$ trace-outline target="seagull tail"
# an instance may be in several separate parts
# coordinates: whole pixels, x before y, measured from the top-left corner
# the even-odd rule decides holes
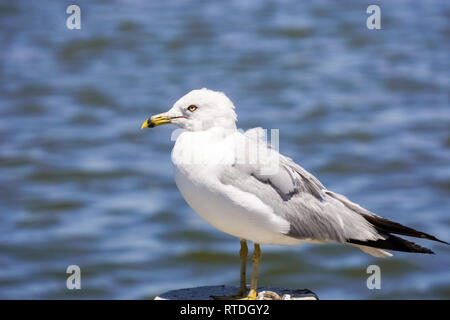
[[[381,249],[389,249],[399,251],[421,253],[434,253],[430,250],[422,247],[404,239],[393,235],[394,234],[407,236],[434,241],[449,245],[450,244],[431,235],[389,220],[376,215],[362,208],[358,205],[352,202],[343,196],[326,190],[326,194],[342,202],[347,207],[360,215],[376,229],[376,231],[385,239],[381,239],[374,241],[351,239],[347,240],[348,243]]]
[[[414,243],[404,239],[391,234],[385,236],[385,239],[371,240],[359,240],[351,239],[347,240],[348,243],[354,245],[358,247],[363,251],[374,256],[379,257],[384,257],[391,256],[393,255],[383,249],[405,252],[415,253],[434,254],[434,252],[427,248],[425,248]]]
[[[429,254],[434,254],[434,251],[397,236],[395,234],[430,240],[446,244],[448,245],[448,243],[437,238],[431,235],[411,228],[375,215],[360,213],[370,224],[372,224],[383,238],[376,240],[368,240],[348,239],[347,242],[352,245],[359,247],[363,251],[377,257],[386,257],[392,255],[383,249],[405,252]]]
[[[372,215],[366,214],[360,214],[370,223],[382,234],[395,234],[413,237],[431,240],[434,241],[446,244],[450,244],[437,238],[431,235],[411,228],[378,216],[373,214]]]
[[[358,248],[364,252],[371,255],[375,257],[381,258],[392,257],[393,255],[393,254],[385,250],[361,245],[354,244],[350,244]]]

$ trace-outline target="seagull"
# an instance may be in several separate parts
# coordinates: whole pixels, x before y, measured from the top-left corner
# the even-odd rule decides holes
[[[257,298],[258,273],[261,256],[260,244],[295,245],[306,242],[319,243],[335,242],[354,246],[375,257],[388,257],[393,255],[388,250],[416,253],[433,254],[430,250],[397,236],[401,235],[432,240],[449,244],[433,236],[381,217],[365,209],[342,195],[329,190],[315,177],[291,159],[281,154],[265,141],[263,128],[255,128],[244,132],[236,127],[237,118],[234,104],[224,93],[203,88],[189,92],[178,100],[169,111],[149,117],[140,128],[151,128],[165,124],[173,124],[181,128],[171,154],[176,185],[188,205],[202,218],[217,229],[240,239],[240,288],[237,294],[220,298],[230,299],[235,298],[253,300]],[[246,289],[246,264],[248,253],[247,241],[254,242],[253,263],[250,290]]]

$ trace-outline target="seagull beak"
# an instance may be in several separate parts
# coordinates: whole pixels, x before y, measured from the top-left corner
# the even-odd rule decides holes
[[[144,122],[141,127],[141,129],[147,128],[149,127],[150,128],[165,124],[167,124],[171,123],[171,121],[169,117],[164,113],[160,114],[157,114],[146,120]]]

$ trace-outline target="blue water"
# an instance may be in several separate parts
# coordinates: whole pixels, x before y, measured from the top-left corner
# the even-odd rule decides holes
[[[257,126],[280,130],[280,150],[317,176],[330,189],[343,194],[380,215],[450,241],[450,106],[449,101],[450,3],[446,1],[371,1],[381,6],[382,30],[366,29],[367,3],[359,1],[136,1],[77,1],[82,13],[82,30],[67,30],[65,9],[71,2],[42,0],[1,2],[0,15],[0,298],[125,299],[146,299],[171,289],[214,284],[239,284],[238,240],[207,226],[184,202],[174,184],[170,159],[170,126],[141,131],[140,124],[150,115],[168,110],[179,97],[192,89],[204,87],[224,91],[234,101],[242,130]],[[398,253],[391,259],[375,259],[354,248],[337,245],[304,245],[296,247],[263,246],[260,285],[310,289],[323,299],[450,298],[450,246],[418,240],[436,252],[436,256]],[[81,290],[66,289],[66,267],[73,264],[81,266]],[[368,290],[366,267],[372,264],[381,266],[381,290]]]

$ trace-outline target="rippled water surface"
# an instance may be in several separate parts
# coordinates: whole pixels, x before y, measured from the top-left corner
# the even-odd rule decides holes
[[[170,160],[170,126],[141,132],[140,123],[151,114],[166,111],[180,96],[194,88],[206,87],[226,92],[236,104],[240,128],[247,129],[256,126],[280,129],[280,149],[318,177],[330,189],[343,194],[379,214],[450,241],[450,110],[449,99],[450,5],[448,1],[419,2],[393,1],[381,3],[383,30],[373,31],[366,29],[366,3],[359,1],[124,1],[78,1],[82,12],[82,30],[66,29],[66,1],[2,1],[0,11],[0,298],[120,298],[150,298],[167,290],[192,286],[239,283],[238,240],[207,226],[186,204],[174,185]],[[399,254],[390,259],[379,260],[350,247],[335,245],[304,245],[296,247],[264,246],[260,285],[312,289],[321,299],[450,298],[450,247],[436,243],[418,241],[436,252],[436,256]],[[82,290],[66,290],[66,268],[73,263],[82,267]],[[366,268],[372,264],[382,267],[382,290],[368,290]]]

